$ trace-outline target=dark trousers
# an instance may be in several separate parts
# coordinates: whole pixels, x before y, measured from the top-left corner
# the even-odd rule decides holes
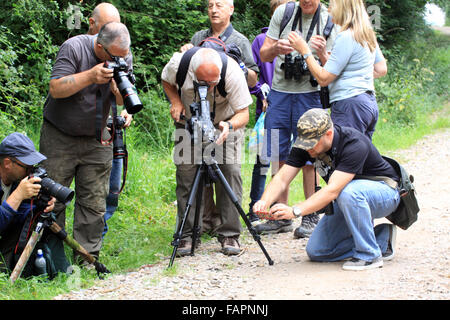
[[[75,194],[73,236],[86,250],[95,256],[98,256],[102,243],[102,234],[104,227],[103,216],[106,210],[106,200],[109,190],[109,180],[112,163],[112,145],[104,146],[93,137],[73,137],[62,132],[48,122],[44,120],[41,130],[40,143],[40,152],[48,157],[43,164],[50,178],[66,187],[70,187],[73,180],[75,180]],[[65,205],[57,201],[54,210],[59,226],[65,227]]]

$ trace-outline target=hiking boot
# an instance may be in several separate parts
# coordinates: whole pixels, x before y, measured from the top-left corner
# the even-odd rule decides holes
[[[391,224],[388,225],[389,229],[389,236],[388,245],[386,250],[382,255],[382,259],[385,261],[389,261],[393,259],[394,257],[395,251],[394,253],[395,247],[397,230],[395,225]]]
[[[179,257],[183,257],[191,254],[192,246],[192,240],[190,239],[182,239],[177,249],[176,256]],[[196,243],[197,243],[195,248],[198,248],[200,243],[200,241],[196,241]]]
[[[298,239],[299,238],[306,238],[310,237],[310,236],[320,219],[320,217],[318,213],[313,213],[302,217],[302,221],[300,226],[294,230],[294,238]]]
[[[345,270],[355,271],[370,270],[368,269],[381,268],[383,265],[383,258],[379,257],[371,261],[369,261],[361,260],[356,258],[352,258],[351,260],[344,263],[342,268]]]
[[[222,253],[229,256],[230,255],[238,255],[240,252],[240,247],[239,243],[237,239],[232,237],[226,237],[222,240],[220,241],[222,246]]]
[[[293,231],[292,220],[270,220],[266,222],[259,224],[255,227],[256,232],[259,234],[273,234],[280,233],[289,232]]]

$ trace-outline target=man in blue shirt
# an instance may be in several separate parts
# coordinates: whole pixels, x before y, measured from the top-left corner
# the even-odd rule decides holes
[[[0,195],[1,199],[0,212],[0,272],[13,269],[15,263],[14,259],[15,249],[17,243],[23,226],[27,217],[33,209],[30,202],[25,200],[33,198],[39,194],[41,186],[39,177],[29,177],[34,166],[47,158],[36,150],[34,144],[29,138],[19,133],[12,133],[3,140],[0,145]],[[47,208],[43,211],[48,212],[53,210],[55,200],[53,197],[48,203]]]

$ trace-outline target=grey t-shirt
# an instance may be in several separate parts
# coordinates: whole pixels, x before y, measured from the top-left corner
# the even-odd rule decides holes
[[[105,127],[110,108],[110,83],[105,84],[93,84],[66,98],[54,99],[49,93],[44,108],[44,118],[64,133],[73,136],[95,136],[96,102],[96,94],[99,89],[103,100],[102,117],[102,128]],[[79,35],[66,40],[61,46],[52,69],[51,79],[58,79],[68,75],[79,73],[90,69],[102,62],[95,54],[94,49],[94,41],[97,35]],[[131,69],[132,62],[130,54],[125,60]]]
[[[319,90],[319,86],[315,87],[311,87],[309,75],[302,77],[301,81],[297,81],[294,79],[285,79],[284,75],[284,71],[281,67],[285,60],[285,56],[280,54],[276,60],[276,64],[274,72],[274,77],[272,81],[272,89],[280,92],[291,93],[300,93],[313,92]],[[292,26],[294,21],[297,10],[299,10],[299,5],[297,1],[293,15],[280,36],[280,27],[282,19],[284,15],[286,4],[280,5],[275,11],[271,19],[266,36],[274,40],[287,39],[289,34],[292,30]],[[310,15],[302,14],[302,31],[304,38],[308,34],[314,15]],[[320,19],[320,23],[319,27],[320,35],[322,35],[328,19],[328,12],[325,5],[321,4]],[[331,51],[334,42],[338,31],[339,27],[335,24],[327,41],[327,51]],[[293,59],[300,54],[296,51],[292,51],[292,59]],[[311,51],[316,59],[319,60],[315,50],[310,47]],[[317,35],[317,28],[314,27],[312,35]],[[298,25],[295,30],[299,30]]]
[[[233,43],[237,45],[241,51],[241,58],[247,68],[259,73],[259,69],[254,60],[251,47],[251,43],[249,41],[244,35],[237,31],[234,28],[231,34],[224,42],[228,44]],[[212,36],[212,29],[205,29],[195,33],[191,40],[191,42],[194,46],[198,46],[202,40]],[[220,36],[221,37],[223,36],[223,32]]]

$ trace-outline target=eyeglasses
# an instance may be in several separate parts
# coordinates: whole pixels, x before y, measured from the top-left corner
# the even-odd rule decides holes
[[[204,86],[213,87],[217,85],[220,81],[220,79],[213,81],[209,81],[197,80],[198,85],[200,86]]]
[[[34,167],[34,166],[25,165],[19,162],[18,161],[11,158],[10,159],[10,160],[19,166],[25,169],[26,169],[27,173],[32,171]]]
[[[103,46],[103,48],[108,55],[110,56],[111,60],[115,60],[121,57],[118,56],[115,56],[110,53],[106,48],[106,47]]]

